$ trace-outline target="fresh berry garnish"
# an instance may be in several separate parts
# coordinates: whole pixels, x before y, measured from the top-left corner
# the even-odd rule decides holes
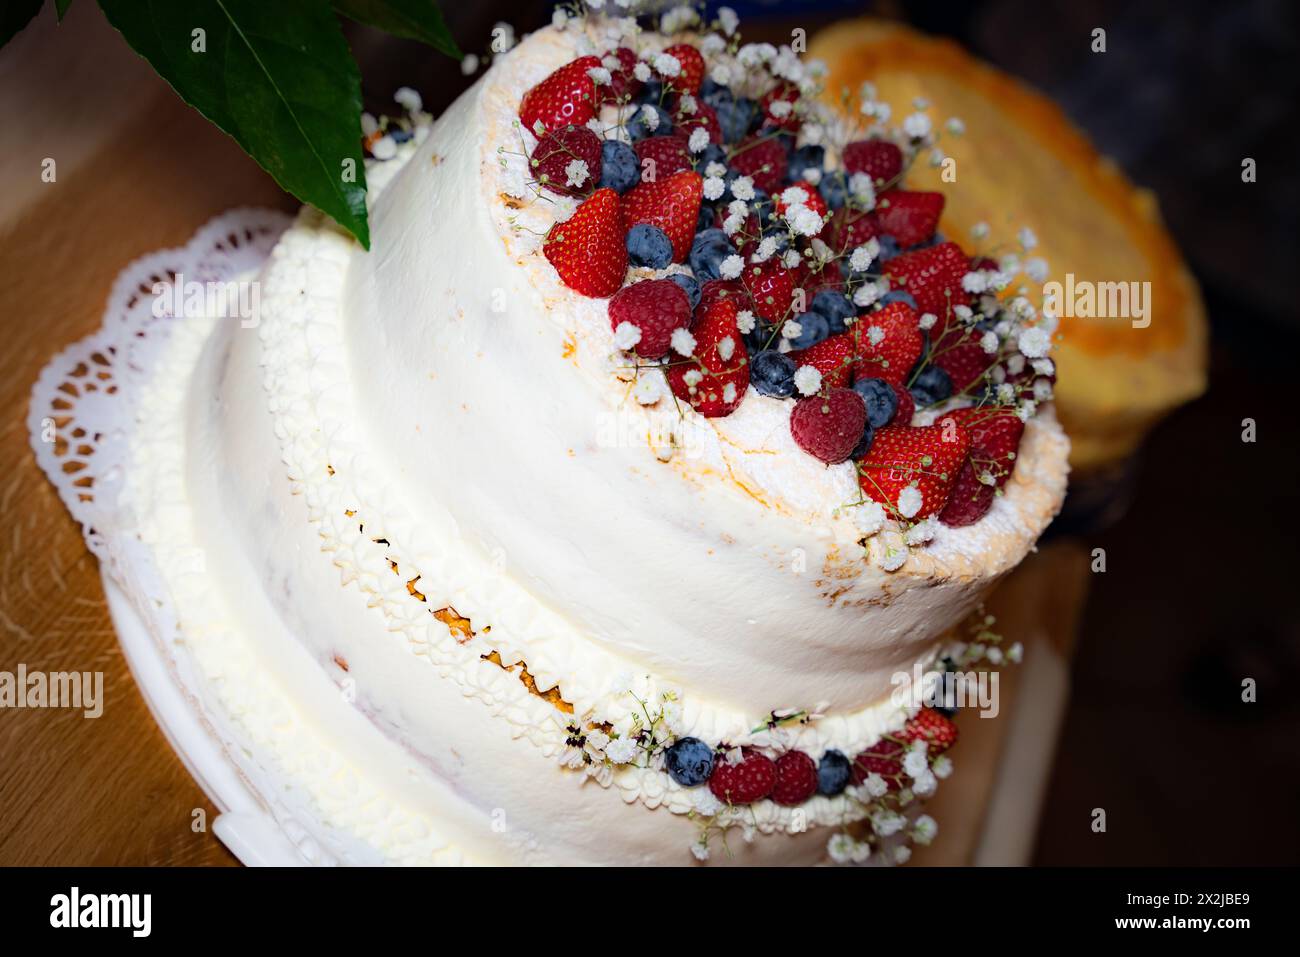
[[[893,303],[876,312],[864,315],[852,327],[858,343],[856,376],[860,378],[880,378],[892,384],[902,384],[922,353],[924,343],[916,312],[904,303]]]
[[[624,194],[621,203],[623,225],[626,230],[638,223],[647,223],[661,229],[669,238],[673,247],[673,261],[680,262],[685,260],[691,248],[702,196],[702,178],[696,173],[685,169],[666,178],[661,177],[654,182],[644,181]]]
[[[912,718],[896,736],[901,740],[908,743],[918,740],[924,740],[928,742],[927,755],[936,756],[946,751],[956,742],[958,733],[956,724],[950,719],[925,706]]]
[[[640,182],[640,160],[635,150],[627,144],[612,140],[605,140],[602,144],[601,174],[598,184],[600,188],[610,188],[621,195]]]
[[[801,125],[801,120],[794,110],[794,104],[801,98],[798,86],[788,82],[780,82],[766,93],[758,103],[764,118],[764,126],[781,129],[792,133],[797,132]]]
[[[823,385],[833,388],[843,388],[848,386],[852,378],[856,354],[855,338],[850,334],[842,333],[839,335],[830,337],[805,349],[794,351],[788,354],[797,366],[810,365],[821,373]]]
[[[777,776],[775,763],[758,751],[751,748],[743,748],[742,759],[734,765],[724,757],[717,759],[709,784],[710,790],[722,802],[732,805],[749,804],[767,797],[772,791],[776,783]]]
[[[934,235],[944,207],[944,194],[936,192],[889,190],[879,195],[873,214],[880,233],[893,235],[903,247],[910,247],[924,242]]]
[[[749,367],[748,354],[737,326],[737,304],[735,298],[716,298],[709,302],[706,298],[702,303],[691,333],[695,341],[690,357],[681,357],[675,350],[667,370],[667,377],[675,397],[689,404],[704,417],[720,417],[728,415],[740,405],[749,383]]]
[[[679,103],[675,108],[673,114],[675,129],[688,136],[697,128],[703,128],[708,135],[710,144],[719,144],[723,142],[722,130],[716,112],[712,107],[705,103],[696,101],[694,112],[686,112]]]
[[[826,796],[835,796],[843,792],[850,782],[851,774],[851,767],[849,759],[841,752],[831,748],[822,757],[818,765],[818,773],[817,788],[819,793]]]
[[[829,321],[819,313],[810,311],[794,317],[800,328],[800,334],[789,342],[794,350],[802,350],[807,349],[827,339],[831,334]]]
[[[699,92],[705,76],[706,66],[702,54],[694,47],[688,44],[676,44],[667,48],[662,52],[675,58],[680,65],[680,71],[676,76],[664,78],[665,87],[679,93],[695,94]]]
[[[900,384],[891,383],[897,403],[897,409],[891,424],[901,426],[910,425],[915,413],[915,403],[909,391]]]
[[[968,271],[968,259],[955,242],[945,242],[894,257],[885,264],[884,272],[893,287],[902,289],[912,295],[920,312],[934,314],[938,321],[931,335],[937,337],[942,335],[951,317],[953,306],[969,304],[969,297],[962,287],[962,279]]]
[[[843,332],[848,328],[848,321],[857,317],[857,308],[843,291],[824,289],[812,295],[811,309],[826,317],[833,334]],[[808,290],[808,284],[804,282],[803,287]]]
[[[718,228],[709,228],[699,233],[694,237],[688,257],[689,264],[696,278],[704,283],[719,279],[722,261],[737,252],[723,230]]]
[[[880,428],[888,424],[894,417],[898,408],[898,397],[893,386],[883,378],[858,378],[851,387],[861,395],[866,405],[868,421],[873,428]]]
[[[870,773],[878,774],[884,779],[890,791],[897,791],[902,788],[904,781],[902,762],[903,746],[895,741],[882,738],[874,744],[858,754],[854,759],[851,774],[852,782],[856,785],[862,784]]]
[[[829,212],[824,199],[811,185],[804,183],[795,183],[780,191],[774,198],[775,209],[778,214],[784,216],[786,212],[792,205],[801,204],[806,206],[824,220]]]
[[[626,124],[626,130],[630,139],[634,142],[655,135],[670,135],[673,131],[672,120],[667,111],[656,103],[647,102],[637,106]]]
[[[974,272],[983,271],[994,271],[998,270],[998,263],[994,260],[985,256],[977,256],[970,259],[970,271]]]
[[[899,146],[884,140],[866,140],[846,144],[842,154],[842,165],[850,174],[865,173],[870,176],[876,185],[891,182],[902,172],[903,156]]]
[[[952,394],[961,394],[983,376],[995,362],[995,357],[986,352],[980,343],[981,334],[977,331],[961,328],[954,323],[937,342],[932,351],[930,362],[944,370],[950,380]]]
[[[596,56],[583,56],[559,68],[525,94],[520,105],[520,116],[523,126],[536,135],[539,122],[544,131],[557,130],[566,126],[584,127],[596,114],[595,106],[599,90],[588,71],[602,67]]]
[[[620,62],[618,68],[610,68],[611,80],[610,84],[599,88],[602,104],[621,104],[630,102],[641,91],[642,83],[635,78],[634,71],[637,61],[636,54],[630,48],[620,47],[608,54],[605,59],[612,55]]]
[[[969,434],[959,426],[937,424],[925,427],[888,426],[877,431],[872,449],[859,464],[859,483],[864,496],[883,505],[892,516],[919,521],[941,511],[969,450]]]
[[[700,283],[692,276],[687,274],[678,273],[667,277],[680,287],[687,295],[692,311],[697,307],[700,301],[702,292]]]
[[[648,183],[667,178],[678,172],[691,169],[690,155],[688,147],[688,138],[685,134],[673,133],[668,135],[656,135],[638,141],[635,145],[635,150],[639,160],[641,181]]]
[[[664,269],[671,263],[673,251],[671,243],[665,233],[657,227],[640,222],[629,229],[626,239],[626,243],[630,265],[655,269]]]
[[[812,758],[800,751],[790,751],[780,756],[775,762],[776,780],[770,795],[775,803],[786,806],[794,806],[802,803],[812,797],[818,790],[818,768]]]
[[[750,380],[758,393],[775,398],[787,398],[793,395],[795,390],[794,377],[797,367],[792,357],[772,349],[764,349],[752,355],[750,366]]]
[[[952,418],[971,435],[969,455],[955,482],[939,518],[942,523],[951,527],[962,527],[975,523],[987,513],[999,489],[1004,486],[1013,471],[1020,441],[1024,430],[1024,423],[1013,410],[1000,406],[984,406],[956,410],[945,415],[943,419]]]
[[[951,381],[946,371],[937,365],[926,365],[916,376],[909,388],[910,393],[917,406],[923,408],[937,404],[951,397],[953,390]]]
[[[753,311],[753,304],[749,292],[739,280],[727,280],[717,279],[706,282],[702,288],[701,302],[699,308],[708,309],[715,301],[729,299],[736,305],[737,311]]]
[[[577,127],[565,127],[547,133],[540,138],[530,158],[530,171],[539,184],[550,191],[566,195],[586,195],[594,189],[602,174],[602,139],[589,129]],[[572,178],[569,173],[570,163],[582,162],[587,167]]]
[[[612,296],[622,285],[627,271],[627,257],[619,209],[619,198],[612,189],[600,189],[580,204],[570,219],[553,225],[544,242],[543,251],[567,286],[583,295],[601,298]]]
[[[713,772],[715,757],[713,749],[696,737],[681,737],[665,750],[665,768],[672,779],[678,784],[686,788],[696,787],[705,783]]]
[[[878,225],[871,213],[849,206],[844,206],[834,211],[823,235],[828,237],[832,249],[840,253],[849,252],[876,236],[878,232]]]
[[[793,279],[789,271],[777,261],[769,260],[762,263],[747,265],[742,273],[743,281],[751,296],[755,314],[768,322],[776,322],[784,319],[790,308],[794,291]]]
[[[756,187],[769,194],[777,192],[781,187],[787,172],[788,158],[785,150],[779,141],[771,135],[749,137],[737,146],[730,160],[729,166],[740,175],[751,177]]]
[[[616,333],[624,322],[640,330],[640,339],[633,348],[637,355],[646,359],[659,359],[669,351],[672,333],[677,329],[690,327],[692,315],[687,293],[677,284],[668,279],[656,279],[637,282],[620,289],[610,301],[608,309],[611,327]]]
[[[831,465],[846,461],[862,439],[867,422],[865,405],[860,395],[851,389],[832,388],[825,392],[806,397],[797,402],[791,415],[791,433],[799,447],[826,464]]]

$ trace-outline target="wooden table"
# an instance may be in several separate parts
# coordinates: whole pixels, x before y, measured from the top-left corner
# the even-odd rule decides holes
[[[48,17],[0,54],[0,127],[7,142],[0,158],[0,176],[7,185],[0,209],[0,277],[7,337],[0,359],[0,403],[12,411],[0,429],[0,511],[8,527],[0,531],[0,670],[103,671],[105,710],[97,720],[61,710],[0,710],[0,865],[146,864],[227,865],[238,863],[209,831],[216,812],[166,742],[129,675],[107,615],[98,570],[76,526],[34,463],[25,426],[28,393],[42,366],[63,346],[97,329],[108,288],[119,271],[136,256],[183,243],[210,217],[235,205],[295,206],[230,140],[182,104],[109,30],[97,11],[82,4],[56,32]],[[987,806],[1013,726],[1006,715],[998,721],[967,720],[954,759],[962,770],[934,802],[945,835],[917,861],[958,864],[980,859]],[[1024,585],[1013,607],[1014,628],[1050,635],[1060,661],[1068,657],[1083,586],[1078,553],[1057,549],[1017,573]],[[48,156],[57,160],[55,183],[40,181],[41,162]],[[194,809],[204,809],[208,828],[194,830]],[[1025,594],[1057,596],[1051,601],[1023,601]],[[1036,817],[1036,797],[1026,793],[1030,817]]]

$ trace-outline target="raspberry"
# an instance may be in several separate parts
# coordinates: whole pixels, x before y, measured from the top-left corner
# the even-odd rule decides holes
[[[733,805],[749,804],[767,797],[772,792],[777,780],[776,766],[772,760],[752,748],[743,748],[742,761],[732,765],[724,756],[715,762],[714,770],[709,782],[710,791],[721,801]]]
[[[791,415],[791,432],[799,447],[828,465],[836,464],[847,460],[863,436],[866,425],[866,407],[860,395],[851,389],[835,388],[822,395],[813,395],[798,401]]]
[[[817,766],[811,757],[801,751],[791,751],[784,754],[775,762],[776,782],[771,792],[771,799],[778,804],[789,806],[801,804],[817,792],[818,784],[818,775]]]
[[[659,359],[669,351],[672,333],[677,329],[689,327],[692,315],[688,297],[680,286],[668,279],[656,279],[637,282],[622,288],[610,300],[608,311],[612,330],[616,331],[625,321],[641,331],[641,340],[632,348],[638,356],[648,359]]]

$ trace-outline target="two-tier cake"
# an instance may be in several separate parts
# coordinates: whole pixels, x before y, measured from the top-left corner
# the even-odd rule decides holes
[[[1017,253],[967,251],[937,235],[944,196],[905,189],[908,166],[942,160],[937,127],[918,103],[896,128],[866,90],[854,122],[831,118],[815,100],[818,72],[788,49],[743,43],[730,16],[670,36],[626,20],[565,18],[509,51],[435,123],[417,112],[367,128],[378,159],[370,166],[372,247],[367,253],[317,212],[304,209],[262,269],[256,327],[217,319],[177,322],[141,396],[122,502],[165,579],[182,655],[199,678],[201,707],[242,771],[285,806],[325,856],[345,862],[678,864],[904,860],[906,841],[934,834],[922,800],[950,770],[953,712],[898,699],[896,676],[1013,658],[972,614],[989,588],[1026,555],[1063,501],[1068,445],[1052,413],[1051,318],[1035,310]]]

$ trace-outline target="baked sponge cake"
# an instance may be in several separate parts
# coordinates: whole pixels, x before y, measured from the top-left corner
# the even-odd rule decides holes
[[[676,35],[625,20],[561,17],[505,55],[435,123],[420,115],[394,121],[394,157],[370,165],[372,249],[366,253],[317,212],[304,209],[263,268],[257,329],[194,321],[178,329],[145,399],[126,496],[175,600],[184,653],[203,683],[202,702],[245,775],[288,807],[321,856],[343,862],[680,864],[903,860],[908,840],[931,840],[935,826],[921,805],[950,769],[953,713],[898,697],[898,676],[1014,659],[978,610],[982,595],[1031,550],[1065,495],[1068,444],[1053,412],[1053,325],[1018,292],[1017,263],[977,259],[936,232],[947,194],[911,189],[911,172],[938,140],[922,110],[894,128],[874,101],[860,126],[837,123],[817,105],[818,71],[789,50],[743,43],[728,14],[712,25],[674,15]]]

